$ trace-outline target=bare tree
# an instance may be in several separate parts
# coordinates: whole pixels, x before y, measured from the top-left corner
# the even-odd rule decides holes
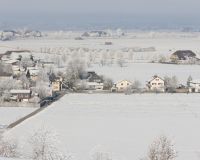
[[[157,139],[150,145],[149,150],[147,157],[148,160],[172,160],[176,158],[177,156],[177,152],[176,152],[173,144],[172,141],[165,136],[161,136]]]

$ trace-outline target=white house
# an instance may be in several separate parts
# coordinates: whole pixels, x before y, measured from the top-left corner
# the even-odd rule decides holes
[[[111,90],[114,91],[119,92],[123,92],[129,87],[132,85],[132,82],[131,82],[127,80],[124,80],[120,81],[114,84]]]
[[[189,82],[189,92],[192,93],[199,93],[200,91],[200,79],[195,79],[197,80],[193,80]]]
[[[104,84],[103,83],[93,82],[86,82],[86,84],[88,88],[88,89],[93,90],[103,90]]]
[[[87,90],[91,90],[102,91],[104,87],[104,84],[100,82],[101,83],[97,82],[89,82],[85,80],[81,80],[77,85],[77,87],[81,89],[82,88]]]
[[[152,77],[152,79],[147,82],[147,87],[149,91],[154,91],[165,92],[165,84],[164,80],[156,75]]]

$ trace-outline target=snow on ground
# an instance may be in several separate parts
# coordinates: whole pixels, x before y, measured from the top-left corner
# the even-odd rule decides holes
[[[177,160],[195,160],[199,159],[200,147],[199,139],[200,131],[200,121],[199,94],[136,94],[132,95],[116,94],[68,94],[45,110],[37,115],[27,120],[18,126],[10,130],[5,133],[6,136],[17,137],[19,142],[24,145],[24,144],[33,132],[42,127],[48,128],[58,134],[61,142],[60,147],[68,152],[73,153],[74,159],[79,160],[84,160],[89,158],[92,150],[99,147],[111,154],[112,154],[113,159],[126,160],[139,159],[144,157],[148,149],[148,147],[155,138],[163,134],[167,136],[174,141],[176,149],[178,152]],[[26,152],[27,147],[23,147],[23,152]]]
[[[0,107],[0,127],[3,126],[7,126],[12,123],[21,118],[27,115],[35,110],[35,108],[31,108],[19,107]]]
[[[56,47],[66,47],[64,48],[73,47],[83,47],[93,49],[103,48],[104,49],[120,49],[128,47],[154,47],[161,53],[166,54],[171,50],[186,49],[190,49],[194,51],[200,51],[199,40],[200,40],[199,35],[199,33],[189,33],[177,32],[171,33],[165,32],[161,33],[157,32],[153,33],[149,32],[133,32],[127,33],[127,36],[118,38],[114,37],[96,38],[84,38],[84,40],[76,40],[73,38],[77,36],[77,33],[73,31],[72,36],[67,37],[63,37],[60,39],[56,39],[56,37],[46,37],[42,38],[30,39],[7,41],[1,42],[0,45],[1,48],[7,46],[11,48],[17,48],[35,50],[40,51],[40,48],[49,47],[51,48]],[[106,41],[109,41],[113,43],[113,45],[107,46],[105,44]],[[79,31],[78,34],[80,34]]]
[[[143,86],[144,86],[149,79],[151,79],[152,76],[156,74],[161,77],[168,76],[177,76],[179,83],[185,84],[186,86],[187,79],[190,75],[195,79],[199,79],[200,77],[200,65],[178,65],[168,64],[148,63],[131,63],[124,67],[120,67],[115,65],[111,66],[104,66],[104,67],[97,65],[92,65],[94,66],[90,68],[87,70],[94,71],[99,74],[111,78],[115,82],[125,79],[130,81],[139,80]]]

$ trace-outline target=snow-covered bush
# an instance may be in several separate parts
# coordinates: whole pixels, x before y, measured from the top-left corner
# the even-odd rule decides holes
[[[171,140],[169,139],[165,136],[161,136],[158,138],[150,145],[147,157],[146,159],[149,160],[172,160],[176,158],[177,156],[177,151],[176,153],[175,148]]]

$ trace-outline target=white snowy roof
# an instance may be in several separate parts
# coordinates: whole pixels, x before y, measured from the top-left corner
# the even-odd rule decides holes
[[[29,70],[30,75],[38,75],[39,71],[38,69],[32,69],[34,70]]]
[[[103,83],[91,82],[87,82],[87,85],[91,86],[95,85],[93,86],[102,85],[103,85]]]
[[[196,79],[191,81],[189,82],[191,83],[200,84],[200,79]]]
[[[28,90],[11,90],[10,93],[15,94],[22,93],[26,93],[28,94],[32,91]]]
[[[4,62],[7,64],[11,64],[19,61],[17,60],[8,60]]]

